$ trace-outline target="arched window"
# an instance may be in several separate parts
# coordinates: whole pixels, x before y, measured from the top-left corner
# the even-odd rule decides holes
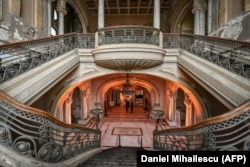
[[[52,26],[51,28],[51,34],[52,36],[56,36],[56,31]]]
[[[58,18],[57,12],[54,8],[54,15],[53,13],[54,18],[53,16],[54,20],[55,20],[59,19]]]

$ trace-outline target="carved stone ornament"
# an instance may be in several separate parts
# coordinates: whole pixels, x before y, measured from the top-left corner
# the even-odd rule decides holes
[[[33,27],[29,27],[22,33],[24,33],[24,37],[27,39],[34,39],[36,34],[36,29]]]

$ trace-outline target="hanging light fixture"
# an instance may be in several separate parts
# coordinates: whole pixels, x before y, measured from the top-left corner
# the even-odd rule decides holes
[[[134,96],[132,95],[136,92],[133,90],[132,84],[131,86],[129,79],[129,75],[127,73],[126,78],[126,82],[127,83],[123,84],[123,88],[122,93],[125,98],[128,99],[132,96]]]

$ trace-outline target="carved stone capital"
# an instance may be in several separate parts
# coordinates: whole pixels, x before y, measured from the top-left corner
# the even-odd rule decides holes
[[[188,94],[185,94],[185,97],[184,104],[188,106],[192,104],[190,103],[192,103]]]
[[[70,104],[73,102],[72,93],[69,93],[67,98],[66,101],[69,105]]]
[[[67,13],[67,12],[66,8],[61,6],[57,6],[56,9],[58,13],[63,13],[65,16]]]
[[[196,1],[194,1],[192,12],[193,13],[200,12],[204,11],[203,12],[207,10],[208,8],[208,6],[206,2],[202,0],[203,1],[198,0]]]

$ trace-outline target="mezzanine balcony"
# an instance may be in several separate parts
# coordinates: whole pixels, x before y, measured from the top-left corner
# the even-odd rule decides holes
[[[108,27],[101,29],[97,32],[98,40],[97,46],[92,52],[96,64],[103,67],[115,70],[123,70],[127,71],[134,70],[141,70],[151,68],[159,65],[163,63],[163,59],[165,54],[165,50],[160,46],[161,32],[157,29],[151,27],[141,26],[121,26],[117,27],[115,26],[113,27]]]

